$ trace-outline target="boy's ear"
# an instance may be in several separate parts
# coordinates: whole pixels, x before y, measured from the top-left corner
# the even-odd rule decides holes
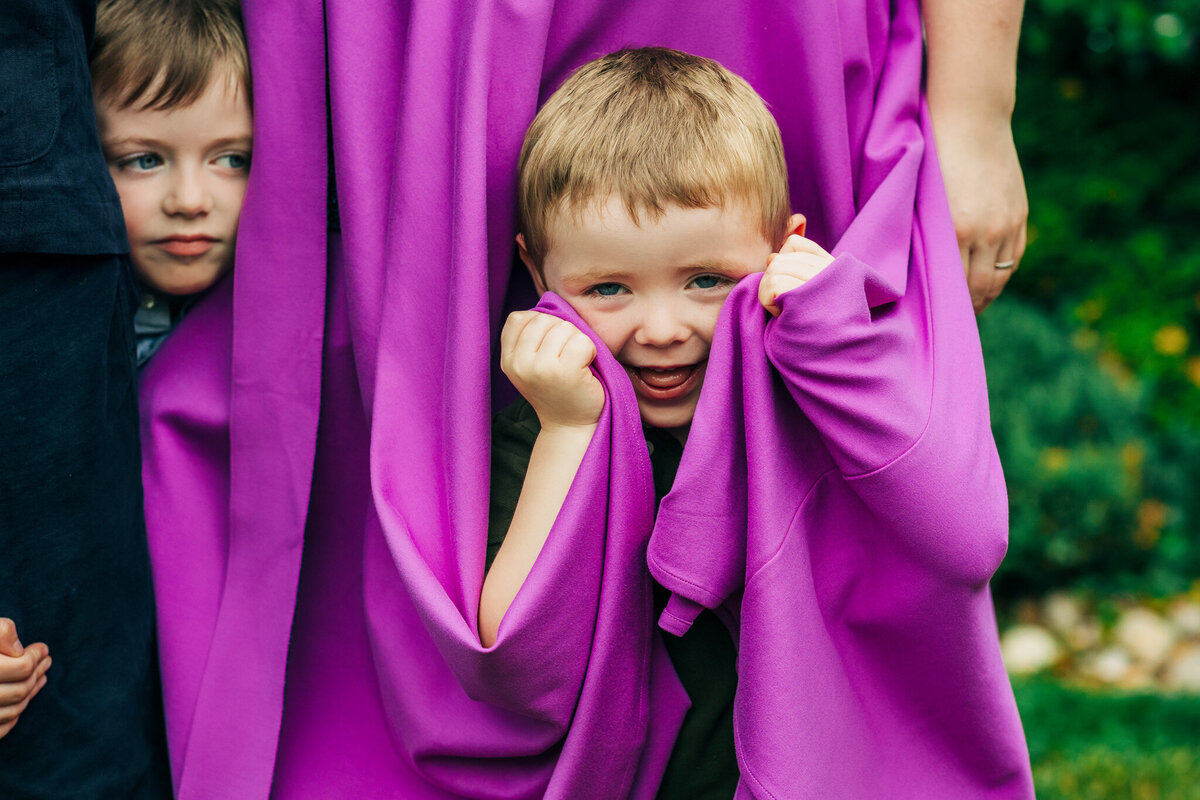
[[[804,236],[806,228],[806,219],[803,214],[796,213],[790,216],[787,226],[788,227],[787,236],[794,235]]]
[[[540,270],[534,262],[525,245],[523,234],[517,233],[516,240],[520,257],[527,269],[532,279],[536,289],[539,295],[544,294],[547,290]]]

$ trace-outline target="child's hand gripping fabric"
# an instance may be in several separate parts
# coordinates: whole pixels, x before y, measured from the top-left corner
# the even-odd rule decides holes
[[[779,296],[814,278],[834,260],[833,256],[814,242],[801,235],[792,234],[785,242],[778,252],[768,256],[768,266],[759,285],[759,299],[764,308],[773,316],[779,316],[781,310],[776,301]]]
[[[51,664],[47,645],[39,642],[24,648],[19,641],[15,625],[11,619],[0,617],[0,738],[6,736],[14,727],[30,702],[46,684],[45,674]]]
[[[590,366],[596,355],[595,345],[584,333],[568,321],[534,310],[513,312],[508,319],[501,333],[501,369],[537,413],[543,430],[562,428],[595,428],[604,404],[604,391],[598,379],[591,373]]]
[[[604,389],[589,367],[597,355],[594,343],[571,322],[532,310],[515,312],[508,319],[501,333],[501,369],[537,413],[542,427],[533,448],[526,477],[508,533],[485,580],[481,593],[479,623],[481,642],[489,647],[495,642],[499,624],[531,570],[558,515],[594,433],[604,405]]]

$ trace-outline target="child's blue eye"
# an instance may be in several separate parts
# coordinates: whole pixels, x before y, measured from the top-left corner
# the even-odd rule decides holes
[[[615,283],[601,283],[591,288],[589,292],[602,296],[614,296],[619,294],[623,291],[623,287],[619,284]]]
[[[234,153],[220,155],[216,160],[219,165],[232,169],[241,171],[249,169],[250,163],[250,157],[246,154]]]
[[[693,279],[691,283],[695,287],[701,289],[707,289],[714,288],[726,282],[726,279],[715,275],[702,275]]]
[[[117,163],[119,167],[145,171],[151,170],[163,164],[163,159],[158,154],[152,153],[143,153],[128,157]]]

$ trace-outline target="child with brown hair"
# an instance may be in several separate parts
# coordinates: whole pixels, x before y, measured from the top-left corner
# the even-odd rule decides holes
[[[98,8],[96,40],[91,63],[98,124],[105,155],[121,200],[134,268],[142,289],[135,325],[139,366],[144,366],[197,297],[232,269],[238,223],[249,170],[253,139],[249,63],[238,0],[106,0]]]

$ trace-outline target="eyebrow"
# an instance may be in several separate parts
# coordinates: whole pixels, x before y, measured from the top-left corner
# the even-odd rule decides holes
[[[131,136],[127,136],[115,139],[105,138],[101,143],[106,147],[119,147],[129,145],[153,148],[161,147],[163,143],[157,140]]]
[[[569,278],[572,283],[589,284],[607,282],[618,282],[626,280],[630,277],[631,273],[618,270],[605,269],[601,267],[595,267],[573,275]]]
[[[229,137],[217,140],[210,145],[213,149],[222,148],[230,146],[237,146],[252,147],[253,141],[253,136],[243,136],[239,137]]]
[[[162,149],[168,147],[167,143],[156,139],[133,136],[129,136],[116,139],[105,139],[102,143],[105,148],[117,148],[127,146],[143,147],[153,149]],[[208,149],[219,149],[231,146],[239,146],[252,149],[253,136],[243,136],[241,137],[228,137],[216,140],[208,144]]]
[[[746,270],[746,265],[739,261],[720,258],[715,258],[682,266],[678,268],[680,272],[689,271],[710,271],[733,272],[740,272]]]
[[[680,274],[699,273],[712,271],[719,272],[742,272],[746,271],[746,265],[733,260],[717,258],[677,266],[672,268],[675,272]],[[628,279],[633,273],[619,269],[606,269],[602,267],[592,267],[571,277],[572,282],[587,283],[620,282]]]

